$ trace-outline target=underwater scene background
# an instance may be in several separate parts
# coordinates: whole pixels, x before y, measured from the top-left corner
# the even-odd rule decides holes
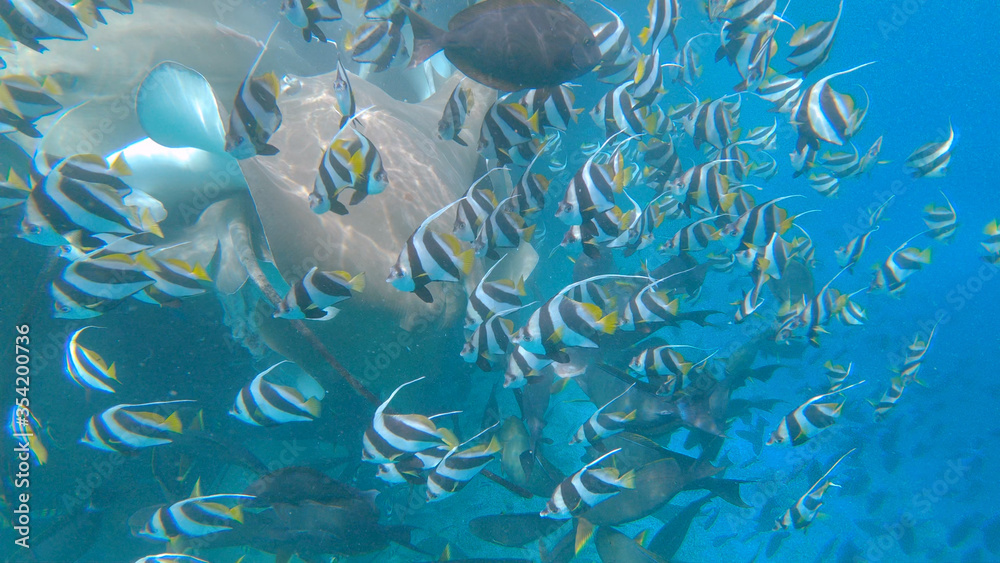
[[[86,562],[179,561],[504,561],[1000,561],[996,441],[1000,302],[1000,200],[989,174],[1000,160],[995,99],[1000,73],[1000,4],[927,0],[779,2],[485,0],[475,9],[465,0],[318,2],[230,0],[128,1],[3,0],[0,5],[9,44],[0,76],[0,203],[4,434],[1,538],[4,561]],[[792,73],[792,51],[826,34],[833,47],[809,51],[816,68]],[[535,43],[569,58],[528,60],[518,48]]]

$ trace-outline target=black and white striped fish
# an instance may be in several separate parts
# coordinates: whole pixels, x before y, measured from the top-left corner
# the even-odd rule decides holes
[[[546,518],[567,519],[577,515],[618,493],[623,489],[634,489],[634,473],[630,471],[622,474],[614,467],[597,467],[598,463],[622,450],[619,448],[608,452],[589,463],[559,484],[552,494],[545,507],[538,515]]]
[[[241,502],[255,499],[254,495],[236,494],[217,494],[205,496],[194,496],[158,509],[142,529],[138,531],[138,535],[161,541],[170,541],[180,538],[197,538],[233,529],[243,523],[243,514]],[[227,505],[236,503],[231,507]]]
[[[841,0],[837,15],[833,21],[821,21],[809,26],[803,25],[796,30],[789,42],[790,46],[794,48],[792,52],[785,60],[796,66],[788,72],[793,73],[800,72],[805,76],[828,60],[832,47],[833,41],[842,12],[843,0]]]
[[[526,349],[519,345],[516,345],[508,357],[508,364],[504,376],[504,388],[518,389],[528,383],[527,378],[538,376],[540,371],[547,366],[553,363],[552,359],[548,358],[543,354],[536,354]]]
[[[344,40],[344,48],[351,51],[352,58],[355,62],[372,64],[372,72],[382,72],[392,67],[404,64],[408,57],[408,50],[402,32],[407,17],[403,10],[396,10],[388,19],[363,22],[356,28],[348,32]]]
[[[320,415],[322,398],[325,393],[314,380],[303,372],[295,381],[293,386],[279,384],[268,379],[272,371],[280,365],[291,362],[284,360],[259,373],[251,382],[240,390],[229,413],[236,418],[248,424],[259,426],[273,426],[293,422],[307,422],[317,419]]]
[[[801,151],[807,146],[817,151],[822,140],[839,146],[848,141],[859,129],[864,119],[867,109],[858,109],[850,96],[835,91],[829,84],[830,79],[850,73],[875,63],[866,63],[848,70],[830,74],[805,89],[790,114],[790,121],[796,125],[798,132],[797,151]]]
[[[701,37],[713,35],[712,33],[701,33],[689,38],[683,47],[676,54],[672,71],[674,81],[679,82],[691,86],[701,77],[703,70],[700,60],[700,55],[695,49],[693,42]]]
[[[422,377],[402,384],[394,390],[386,400],[376,409],[372,424],[365,432],[363,439],[362,460],[374,463],[389,463],[405,453],[417,453],[444,444],[452,447],[458,443],[451,432],[436,426],[430,417],[414,414],[388,414],[384,412],[391,401],[403,387],[425,379]]]
[[[91,295],[68,283],[59,276],[51,284],[49,289],[53,302],[52,314],[55,318],[72,319],[86,319],[99,316],[117,306],[121,302],[117,300],[111,300]]]
[[[400,6],[412,7],[418,11],[422,0],[405,0],[366,0],[364,3],[364,14],[367,19],[387,19],[393,16],[400,8]],[[356,4],[361,4],[361,2],[356,2]]]
[[[735,31],[745,31],[751,33],[758,31],[763,27],[770,24],[774,18],[774,12],[776,8],[776,0],[729,0],[724,3],[723,10],[719,16],[728,20]]]
[[[767,243],[775,232],[782,235],[790,229],[795,219],[803,214],[789,217],[786,210],[777,206],[779,202],[795,197],[803,197],[799,195],[790,195],[773,199],[757,205],[742,214],[734,221],[718,231],[713,238],[721,241],[726,248],[734,251],[741,247],[756,246],[761,246]]]
[[[563,363],[569,360],[564,348],[571,347],[597,348],[599,333],[612,334],[617,326],[617,313],[613,311],[607,315],[596,305],[574,301],[560,293],[550,299],[534,312],[526,323],[512,338],[512,342],[535,354],[544,355]]]
[[[155,283],[145,272],[156,270],[157,266],[145,252],[133,256],[121,254],[114,254],[93,258],[82,259],[70,263],[63,272],[60,279],[88,295],[101,299],[111,301],[124,299]]]
[[[536,134],[541,132],[538,112],[530,114],[525,106],[517,102],[509,102],[510,93],[494,103],[487,112],[482,122],[479,139],[478,149],[486,158],[497,159],[502,165],[511,162],[511,154],[513,147],[530,142]]]
[[[339,57],[337,67],[332,86],[334,93],[334,97],[337,103],[337,109],[341,116],[340,128],[343,129],[349,120],[355,117],[357,110],[355,96],[350,81],[350,76]]]
[[[343,271],[320,272],[315,265],[302,279],[295,282],[290,289],[274,314],[275,318],[322,320],[332,319],[339,311],[335,305],[351,297],[354,292],[363,292],[365,285],[365,272],[353,276]]]
[[[834,392],[841,388],[844,382],[850,375],[853,367],[853,363],[850,363],[845,369],[843,365],[834,365],[832,361],[828,361],[823,365],[831,387],[829,392]]]
[[[376,477],[386,482],[395,484],[399,483],[426,484],[426,477],[421,474],[437,466],[450,450],[447,446],[439,445],[420,452],[402,454],[392,462],[379,464]]]
[[[674,180],[682,171],[680,159],[673,143],[669,138],[661,139],[652,138],[648,142],[640,141],[639,150],[646,165],[643,172],[647,182],[655,184],[658,191],[665,191],[667,182]]]
[[[774,103],[773,111],[781,113],[791,113],[797,105],[802,93],[803,80],[799,78],[793,78],[770,71],[756,88],[761,98]]]
[[[757,271],[766,275],[772,279],[781,279],[785,269],[790,259],[796,254],[791,248],[788,242],[775,232],[772,236],[768,243],[761,248],[753,247],[748,248],[755,253],[753,266]]]
[[[726,23],[721,33],[723,43],[716,53],[716,61],[720,60],[724,57],[736,68],[743,80],[733,88],[736,92],[740,92],[754,89],[760,85],[769,69],[770,60],[777,50],[777,45],[774,39],[776,29],[772,27],[756,33],[747,33],[735,31],[731,24]]]
[[[98,14],[92,0],[81,0],[70,6],[65,2],[50,0],[2,0],[0,4],[0,17],[6,25],[6,31],[20,43],[40,53],[48,49],[38,42],[47,39],[60,39],[78,41],[87,39],[87,34],[80,22],[93,28]]]
[[[209,563],[209,562],[201,558],[191,555],[172,553],[161,553],[152,555],[145,556],[135,561],[134,563]]]
[[[612,162],[603,164],[598,162],[598,158],[602,158],[601,151],[613,137],[610,137],[599,149],[593,153],[577,171],[570,181],[563,199],[555,213],[556,217],[570,225],[579,225],[588,220],[615,207],[614,193],[621,193],[632,178],[632,168],[623,167],[616,171],[614,163],[623,163],[623,157],[621,152],[624,142],[620,143],[610,157]]]
[[[658,50],[654,50],[650,56],[641,58],[633,79],[632,94],[637,109],[656,104],[666,92],[664,85],[664,71],[660,61],[660,55]]]
[[[147,287],[140,292],[131,296],[142,301],[160,305],[175,303],[177,300],[197,296],[207,293],[211,287],[211,278],[201,264],[197,263],[192,265],[182,260],[174,258],[154,259],[156,270],[145,270],[146,275],[155,281],[152,285]]]
[[[835,197],[839,194],[840,182],[838,178],[828,173],[812,173],[808,178],[810,187],[820,195],[826,197]]]
[[[314,36],[323,43],[327,42],[326,36],[318,24],[322,22],[336,21],[341,19],[342,15],[337,0],[282,0],[280,10],[290,22],[301,29],[304,40],[309,43]]]
[[[677,22],[680,18],[680,12],[679,0],[650,0],[648,7],[649,25],[639,33],[639,38],[643,46],[651,43],[651,52],[657,52],[664,38],[671,37],[675,50],[679,48],[675,32]]]
[[[111,393],[116,392],[112,385],[119,383],[116,373],[116,368],[113,362],[109,365],[98,353],[85,347],[76,341],[86,329],[103,327],[86,326],[73,333],[67,343],[65,356],[66,370],[71,379],[85,389],[93,389],[104,392]]]
[[[527,225],[524,219],[516,212],[514,194],[499,203],[483,224],[472,244],[476,254],[494,260],[501,258],[498,249],[515,248],[523,241],[530,244],[536,225]]]
[[[912,237],[891,252],[885,261],[875,266],[875,273],[869,291],[886,290],[895,297],[904,289],[908,279],[925,265],[929,264],[931,260],[931,248],[921,250],[916,247],[906,246],[918,235]]]
[[[850,270],[857,264],[867,247],[868,240],[872,233],[879,229],[876,227],[853,239],[844,246],[835,251],[835,255],[839,266]]]
[[[556,138],[549,138],[539,149],[532,161],[526,166],[512,192],[518,205],[518,213],[523,217],[533,214],[545,208],[545,196],[549,188],[550,180],[542,174],[532,172],[532,169],[539,158],[551,147],[558,143]]]
[[[494,369],[493,362],[504,357],[508,351],[512,334],[514,330],[513,321],[503,318],[534,303],[499,310],[488,319],[477,325],[467,340],[460,355],[468,363],[474,363],[483,371],[490,371]]]
[[[0,210],[7,209],[24,203],[28,198],[31,192],[31,188],[27,184],[17,173],[12,167],[6,181],[0,181]]]
[[[62,92],[56,81],[48,77],[40,82],[31,76],[23,75],[10,75],[0,78],[0,105],[27,122],[32,123],[42,117],[50,115],[61,110],[63,106],[52,96],[60,96]]]
[[[468,338],[460,354],[466,363],[474,363],[481,371],[488,372],[494,369],[493,362],[502,357],[506,354],[510,345],[510,339],[514,329],[514,322],[502,316],[514,311],[501,311],[496,315],[476,326]]]
[[[987,224],[982,233],[987,236],[986,240],[981,243],[986,252],[992,255],[1000,255],[1000,225],[996,219]]]
[[[914,337],[914,342],[907,347],[906,356],[900,371],[900,376],[904,385],[914,382],[923,384],[917,377],[924,356],[928,350],[935,334],[939,324],[935,323],[928,335],[926,340],[920,340],[920,334]]]
[[[343,191],[349,188],[353,190],[349,204],[357,205],[370,195],[382,193],[390,181],[382,161],[382,156],[371,140],[352,126],[345,126],[363,114],[363,109],[340,128],[321,159],[316,179],[313,183],[313,191],[309,195],[309,205],[314,213],[321,214],[331,210],[338,215],[348,215],[347,207],[338,198]]]
[[[848,298],[840,309],[837,314],[838,319],[844,324],[850,326],[858,326],[863,324],[867,318],[866,313],[862,307]]]
[[[465,442],[451,449],[445,457],[432,469],[427,479],[427,502],[434,502],[442,500],[459,491],[489,463],[501,449],[501,445],[496,436],[492,437],[489,443],[462,449],[465,445],[474,441],[497,426],[498,422]]]
[[[465,328],[472,329],[490,318],[499,311],[511,309],[522,306],[522,297],[526,295],[523,279],[514,280],[504,279],[493,281],[487,281],[493,271],[503,260],[502,258],[488,270],[469,296],[466,313]]]
[[[758,271],[752,274],[754,285],[749,292],[744,290],[740,301],[732,304],[739,305],[734,315],[734,323],[740,324],[752,315],[763,305],[764,301],[761,295],[764,285],[768,280],[768,276]]]
[[[599,3],[608,13],[613,21],[593,26],[592,30],[602,57],[595,71],[599,81],[611,84],[619,84],[635,74],[638,63],[639,53],[632,42],[630,32],[618,14],[608,9]]]
[[[607,245],[610,248],[625,248],[624,255],[628,257],[653,243],[654,239],[654,231],[663,222],[665,215],[660,209],[658,201],[670,195],[666,193],[661,194],[652,200],[644,207],[640,209],[637,203],[626,192],[626,196],[632,202],[634,214],[631,216],[632,220],[625,231]]]
[[[692,368],[694,363],[686,360],[676,348],[689,347],[681,345],[664,345],[646,349],[630,360],[629,369],[639,375],[644,376],[652,383],[660,379],[669,377],[684,378]]]
[[[577,123],[579,114],[584,112],[584,108],[575,108],[575,94],[571,88],[576,85],[566,83],[554,88],[547,88],[533,89],[526,92],[520,101],[532,114],[538,113],[540,126],[566,131],[571,123]]]
[[[950,164],[951,152],[955,138],[954,130],[949,122],[949,130],[948,137],[943,141],[928,143],[921,146],[912,153],[905,161],[906,166],[912,169],[912,174],[915,178],[928,177],[943,177],[946,173]]]
[[[469,145],[460,136],[463,127],[471,106],[475,103],[472,90],[460,82],[456,86],[445,105],[442,116],[438,123],[438,136],[444,140],[452,140],[463,146]]]
[[[826,491],[833,483],[824,479],[851,453],[856,450],[852,449],[839,458],[813,485],[799,500],[780,517],[776,521],[774,530],[785,530],[791,527],[798,529],[805,528],[815,519],[822,504],[822,498]]]
[[[620,132],[625,132],[629,135],[640,135],[648,132],[644,118],[640,111],[638,103],[631,93],[633,82],[629,81],[619,85],[600,99],[590,113],[595,123],[600,127],[604,128],[606,137],[610,138]]]
[[[954,208],[947,196],[942,191],[942,195],[945,199],[947,207],[930,204],[924,209],[924,215],[923,220],[929,229],[927,235],[936,240],[941,241],[948,241],[954,237],[958,225],[957,220],[957,216]]]
[[[776,146],[775,144],[777,131],[777,119],[775,119],[772,125],[753,128],[749,132],[741,142],[748,144],[762,151],[770,150],[774,150]]]
[[[621,315],[618,328],[626,332],[640,330],[644,332],[650,331],[651,327],[658,326],[662,323],[670,324],[674,322],[679,308],[679,299],[671,296],[668,291],[657,291],[655,287],[677,274],[673,274],[661,279],[653,281],[641,288],[627,303]]]
[[[689,253],[704,250],[709,247],[713,239],[712,236],[716,231],[712,224],[724,215],[717,215],[700,219],[678,230],[673,236],[658,247],[660,253],[669,256],[676,256],[682,253]]]
[[[132,173],[123,159],[117,156],[110,164],[99,156],[80,154],[60,161],[49,173],[42,184],[33,189],[26,202],[24,219],[21,224],[21,237],[30,242],[47,246],[62,246],[70,242],[65,236],[77,231],[90,235],[98,233],[130,235],[142,232],[150,232],[162,237],[158,221],[165,217],[165,212],[160,202],[143,193],[131,189],[120,177]]]
[[[902,394],[905,389],[905,385],[901,376],[896,376],[891,379],[890,386],[883,394],[878,401],[869,401],[875,409],[874,418],[876,422],[883,420],[890,410],[895,407]]]
[[[173,406],[195,402],[189,399],[138,404],[122,404],[114,406],[89,419],[85,434],[80,442],[96,449],[114,452],[126,452],[148,447],[166,444],[172,442],[172,434],[180,434],[182,431],[179,410]],[[172,411],[166,416],[160,414],[166,410]]]
[[[493,168],[471,184],[463,197],[458,201],[456,216],[452,232],[461,241],[470,242],[474,241],[484,223],[497,207],[498,203],[493,191],[484,187],[479,187],[479,184],[498,168]]]
[[[321,214],[331,211],[339,215],[348,215],[348,208],[338,199],[339,194],[346,189],[354,186],[356,180],[355,169],[351,161],[354,155],[361,147],[359,138],[344,134],[348,128],[342,127],[335,136],[321,158],[313,189],[308,198],[310,207],[314,213]]]
[[[423,221],[405,243],[395,263],[390,269],[386,282],[392,284],[397,290],[414,293],[423,301],[429,303],[434,300],[426,286],[432,281],[458,281],[471,270],[474,257],[473,249],[462,251],[459,241],[454,235],[434,232],[429,229],[430,223],[458,202],[454,202],[439,210]]]
[[[671,196],[683,200],[681,207],[686,216],[691,217],[697,214],[726,214],[738,195],[729,191],[729,178],[720,171],[721,167],[730,162],[739,162],[718,159],[710,162],[697,165],[686,171],[681,175],[670,189]]]
[[[579,240],[586,255],[596,260],[600,255],[598,245],[609,244],[625,234],[636,212],[634,209],[624,213],[616,206],[606,211],[598,214],[584,221],[579,228]],[[572,226],[567,236],[574,230]]]
[[[636,409],[629,412],[604,412],[608,407],[632,390],[635,384],[633,384],[620,394],[609,401],[601,407],[582,424],[571,439],[570,444],[582,443],[592,445],[604,438],[621,432],[625,429],[625,425],[636,418]]]
[[[732,141],[733,130],[737,127],[736,123],[739,110],[739,102],[728,102],[723,98],[698,103],[689,114],[681,119],[685,131],[692,139],[697,150],[704,142],[720,149],[728,145]]]
[[[843,151],[828,151],[819,156],[818,163],[829,172],[829,174],[837,178],[847,178],[852,177],[860,173],[862,164],[861,159],[856,147],[851,143],[851,152]]]
[[[266,51],[272,37],[277,28],[277,23],[272,29],[261,51],[238,90],[235,97],[225,141],[225,151],[235,158],[244,159],[259,155],[270,156],[278,153],[278,149],[267,142],[280,126],[283,117],[276,101],[280,92],[280,85],[276,75],[273,71],[260,76],[254,76],[263,55]]]
[[[823,430],[833,425],[839,417],[845,402],[821,403],[816,402],[831,395],[842,393],[865,382],[861,381],[845,387],[839,388],[811,398],[785,416],[780,422],[778,427],[771,435],[767,443],[769,445],[790,441],[792,446],[797,446],[803,444]]]

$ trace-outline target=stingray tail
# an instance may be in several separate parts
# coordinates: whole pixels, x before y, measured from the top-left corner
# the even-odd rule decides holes
[[[414,39],[412,56],[409,65],[409,69],[418,66],[442,49],[445,43],[446,31],[436,26],[425,18],[406,6],[401,6],[406,12],[412,27]]]

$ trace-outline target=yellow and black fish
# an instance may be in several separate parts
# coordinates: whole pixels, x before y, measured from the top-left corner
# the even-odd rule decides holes
[[[171,443],[174,435],[182,432],[179,410],[181,405],[196,402],[191,400],[175,400],[138,404],[122,404],[114,406],[89,419],[85,434],[81,439],[81,443],[97,449],[114,452],[124,452]],[[170,415],[162,416],[162,411],[170,411]]]

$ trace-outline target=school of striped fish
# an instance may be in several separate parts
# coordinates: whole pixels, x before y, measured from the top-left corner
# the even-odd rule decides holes
[[[322,50],[338,128],[321,132],[322,154],[295,204],[328,221],[344,220],[368,206],[409,206],[422,195],[399,191],[412,179],[393,172],[393,145],[369,133],[384,108],[359,104],[354,87],[408,71],[434,77],[436,141],[478,153],[475,173],[441,190],[449,202],[413,224],[363,224],[356,232],[393,231],[398,241],[379,270],[306,268],[258,272],[254,264],[280,262],[265,221],[239,262],[243,294],[334,368],[323,376],[277,348],[260,356],[259,373],[229,374],[243,385],[228,401],[230,416],[179,385],[177,395],[115,404],[137,377],[116,367],[129,344],[101,336],[137,307],[166,310],[211,300],[227,267],[221,244],[193,254],[196,239],[170,236],[174,207],[134,185],[130,151],[54,153],[48,129],[72,110],[57,76],[0,75],[0,133],[4,134],[0,209],[20,223],[18,237],[57,262],[46,288],[51,314],[69,327],[64,351],[65,391],[89,417],[76,445],[48,446],[44,426],[56,413],[11,414],[10,432],[32,434],[31,451],[38,467],[76,446],[126,457],[130,472],[169,449],[239,450],[231,462],[249,475],[240,488],[191,472],[178,477],[159,506],[129,506],[129,525],[146,562],[268,561],[318,561],[370,554],[377,560],[667,561],[676,558],[695,517],[750,507],[746,493],[762,448],[814,448],[791,461],[766,523],[722,539],[702,560],[723,560],[727,541],[759,543],[755,559],[779,553],[788,533],[815,525],[825,506],[838,503],[839,475],[864,445],[847,443],[876,424],[908,426],[904,392],[918,377],[940,327],[920,327],[900,362],[881,373],[856,373],[850,355],[828,353],[839,334],[863,329],[872,300],[906,299],[906,287],[954,237],[961,222],[944,190],[899,196],[924,199],[923,228],[904,241],[885,237],[882,221],[903,221],[893,198],[872,203],[851,240],[814,241],[808,232],[825,214],[814,195],[834,199],[879,166],[898,166],[927,184],[947,176],[957,138],[952,124],[897,164],[879,159],[882,148],[913,143],[864,129],[871,102],[861,85],[879,62],[858,59],[850,68],[830,68],[845,3],[818,2],[826,21],[796,23],[775,0],[650,0],[639,32],[624,24],[622,6],[552,0],[485,0],[439,10],[428,0],[283,0],[237,8],[266,12],[274,22],[230,99],[217,95],[219,162],[284,162],[291,150],[272,142],[296,93],[295,80],[266,56],[284,43]],[[413,366],[414,375],[360,380],[361,363],[345,360],[367,335],[338,314],[379,314],[385,290],[409,313],[446,309],[438,329],[412,332],[412,347],[434,339],[484,395],[453,396],[447,387],[452,376]],[[88,31],[143,16],[145,5],[127,0],[1,0],[0,38],[13,56],[88,37]],[[335,451],[349,459],[336,479],[304,459],[277,470],[257,441],[343,425],[330,400],[344,394],[366,413],[359,425],[347,424]],[[786,382],[782,364],[757,365],[758,357],[796,358],[815,348],[826,365],[803,368],[808,390],[791,405],[772,399]],[[209,80],[179,63],[156,61],[140,88]],[[1000,266],[1000,228],[996,219],[983,228],[983,261]],[[736,85],[721,93],[702,78],[708,64]],[[662,517],[674,497],[696,489],[709,493]],[[420,501],[403,510],[386,507],[401,491]],[[224,437],[252,428],[254,441],[229,445]],[[205,211],[198,222],[223,232],[228,224]],[[158,138],[139,101],[139,118],[151,139]],[[794,479],[813,460],[826,470]],[[544,35],[526,24],[537,19],[550,23]],[[479,86],[498,92],[484,100]]]

